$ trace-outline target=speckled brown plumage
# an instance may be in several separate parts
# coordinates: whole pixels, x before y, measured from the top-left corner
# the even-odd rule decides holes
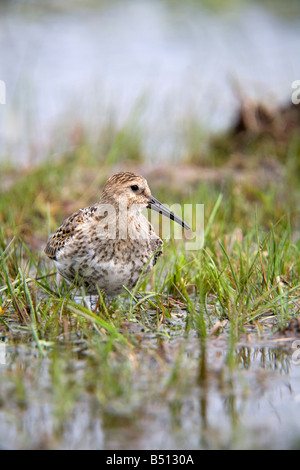
[[[141,212],[146,207],[156,210],[188,228],[184,222],[167,209],[152,196],[147,182],[143,177],[130,172],[121,172],[114,175],[106,182],[99,202],[89,207],[79,210],[66,219],[53,235],[49,239],[45,249],[46,255],[53,260],[62,276],[75,285],[84,287],[88,294],[97,294],[99,289],[110,295],[116,295],[121,293],[124,285],[129,289],[133,288],[141,275],[150,271],[162,253],[162,240],[155,234],[151,225]]]

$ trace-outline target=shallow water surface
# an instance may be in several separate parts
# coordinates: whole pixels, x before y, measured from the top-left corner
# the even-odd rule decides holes
[[[269,448],[300,448],[299,414],[300,410],[300,367],[291,345],[286,347],[261,342],[254,344],[250,341],[232,346],[225,335],[200,341],[194,333],[185,339],[178,330],[172,337],[166,335],[165,327],[160,333],[144,330],[134,323],[130,322],[122,328],[129,328],[136,343],[134,351],[124,354],[117,349],[110,352],[109,370],[105,370],[105,360],[101,362],[96,349],[104,345],[92,345],[80,340],[70,353],[63,345],[57,350],[51,348],[46,358],[41,359],[33,346],[17,345],[2,342],[0,372],[0,446],[5,448],[115,449],[150,449]]]

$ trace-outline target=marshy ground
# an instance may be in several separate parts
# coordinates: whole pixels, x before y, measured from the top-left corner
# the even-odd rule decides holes
[[[6,448],[191,449],[214,448],[299,448],[300,369],[297,350],[300,338],[299,314],[300,302],[300,163],[299,112],[297,107],[287,107],[276,114],[256,105],[243,105],[236,125],[226,133],[209,138],[204,146],[198,147],[192,138],[185,159],[171,165],[150,166],[144,161],[137,136],[128,129],[112,131],[110,152],[92,145],[81,129],[76,128],[71,137],[76,144],[70,152],[24,168],[2,165],[0,177],[0,372],[0,447]],[[164,203],[201,203],[205,205],[205,241],[202,250],[186,251],[181,241],[170,240],[165,243],[164,254],[151,274],[135,290],[110,300],[101,297],[92,309],[72,297],[74,293],[65,282],[56,277],[53,266],[42,253],[48,235],[72,212],[97,201],[103,184],[109,175],[124,168],[145,175],[154,194]],[[120,159],[107,158],[122,148]]]

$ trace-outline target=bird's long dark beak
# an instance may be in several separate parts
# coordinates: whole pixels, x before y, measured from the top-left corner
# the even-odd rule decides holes
[[[165,206],[152,196],[151,197],[147,206],[147,208],[152,209],[159,213],[164,215],[177,223],[186,229],[190,229],[190,227],[181,219],[177,216]]]

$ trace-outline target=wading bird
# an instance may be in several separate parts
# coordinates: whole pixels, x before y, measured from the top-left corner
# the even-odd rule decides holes
[[[123,286],[130,290],[135,286],[140,276],[146,274],[152,269],[162,252],[163,241],[155,234],[152,226],[142,212],[144,208],[152,209],[175,221],[186,229],[190,228],[187,224],[151,195],[149,187],[145,178],[131,172],[119,172],[108,179],[105,185],[99,202],[89,207],[80,210],[69,216],[49,239],[45,249],[46,255],[55,263],[60,274],[70,282],[83,287],[86,293],[93,295],[101,291],[110,296],[118,295],[122,292]]]

